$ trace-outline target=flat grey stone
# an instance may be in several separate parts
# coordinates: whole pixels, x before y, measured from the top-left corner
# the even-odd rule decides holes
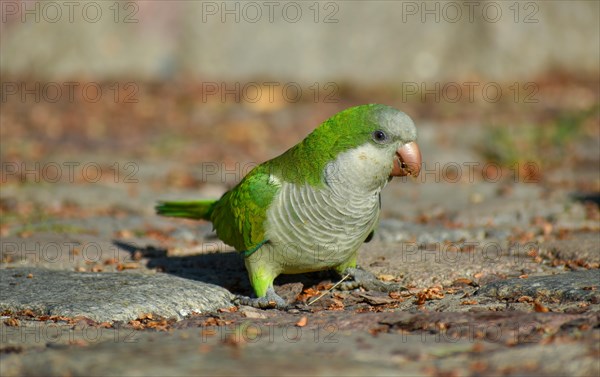
[[[169,318],[173,317],[180,319],[193,312],[207,312],[231,305],[232,294],[225,289],[214,285],[161,273],[152,275],[129,273],[85,273],[28,268],[21,269],[0,269],[0,311],[14,312],[26,309],[30,309],[39,314],[58,315],[70,317],[83,316],[99,322],[126,321],[132,320],[145,313],[152,313]]]
[[[600,270],[593,270],[579,271],[547,276],[540,276],[523,279],[516,278],[512,279],[497,281],[484,285],[476,294],[506,300],[517,299],[522,296],[527,296],[547,300],[551,300],[556,299],[562,301],[592,301],[594,304],[600,302]]]

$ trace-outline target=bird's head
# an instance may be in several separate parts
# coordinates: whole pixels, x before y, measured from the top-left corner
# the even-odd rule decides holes
[[[421,153],[416,142],[417,134],[415,126],[411,118],[404,113],[389,106],[375,104],[358,106],[347,109],[335,115],[323,124],[317,133],[321,133],[331,140],[327,143],[334,158],[326,171],[326,180],[337,179],[369,189],[381,187],[391,178],[397,176],[418,176],[421,168]]]

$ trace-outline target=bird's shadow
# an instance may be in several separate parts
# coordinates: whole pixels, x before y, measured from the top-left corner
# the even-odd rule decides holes
[[[252,295],[253,291],[249,282],[243,258],[240,254],[234,251],[223,251],[182,256],[167,256],[167,249],[150,246],[142,246],[120,240],[112,240],[115,246],[131,254],[132,258],[140,256],[148,260],[145,268],[156,269],[162,272],[188,279],[200,281],[222,287],[235,294]],[[276,279],[276,285],[300,282],[305,287],[315,285],[326,279],[335,279],[332,273],[326,272],[291,275],[282,275]]]

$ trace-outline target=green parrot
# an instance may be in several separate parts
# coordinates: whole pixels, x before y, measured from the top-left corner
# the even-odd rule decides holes
[[[285,301],[274,292],[273,280],[280,274],[292,274],[332,269],[341,274],[350,274],[359,284],[375,279],[373,275],[357,267],[357,253],[362,243],[370,240],[378,223],[381,205],[380,192],[394,176],[418,176],[421,166],[421,155],[416,142],[417,133],[413,121],[405,113],[378,103],[349,108],[334,115],[319,126],[302,141],[282,154],[255,167],[232,189],[223,194],[220,199],[176,202],[161,202],[155,207],[159,215],[211,221],[218,237],[225,243],[232,246],[243,255],[246,267],[256,298],[238,297],[237,303],[259,307],[286,307]]]

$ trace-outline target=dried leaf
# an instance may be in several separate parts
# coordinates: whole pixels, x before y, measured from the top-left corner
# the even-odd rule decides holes
[[[101,272],[103,271],[103,267],[101,265],[95,264],[97,265],[94,265],[91,269],[92,272]]]
[[[474,283],[471,279],[465,278],[458,278],[453,281],[452,285],[473,285]]]
[[[299,327],[303,327],[307,325],[308,321],[308,318],[306,316],[302,316],[304,317],[301,317],[295,325],[295,326]]]
[[[305,302],[306,301],[310,299],[319,295],[320,293],[321,292],[313,288],[305,288],[297,297],[297,301]]]
[[[108,258],[110,259],[106,259],[103,263],[106,265],[111,265],[119,263],[117,262],[119,261],[115,258]]]
[[[390,274],[380,274],[382,275],[378,275],[377,278],[378,279],[385,282],[395,281],[395,276]]]
[[[548,308],[540,303],[541,302],[536,301],[535,303],[534,301],[534,310],[537,312],[541,312],[543,313],[551,311]]]
[[[532,297],[528,296],[522,296],[518,298],[517,301],[523,303],[523,302],[530,303],[534,301]]]
[[[9,318],[4,321],[5,326],[6,325],[12,327],[16,327],[20,326],[20,322],[18,319],[14,318]]]
[[[120,271],[130,269],[136,269],[140,268],[140,265],[138,263],[132,262],[128,262],[130,263],[119,263],[117,266],[117,270]]]

